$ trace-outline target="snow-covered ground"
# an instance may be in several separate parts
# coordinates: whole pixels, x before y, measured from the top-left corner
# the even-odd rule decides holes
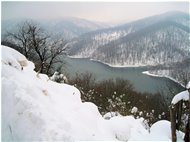
[[[171,137],[170,122],[165,120],[160,121],[152,125],[152,126],[149,130],[145,129],[143,122],[144,118],[136,119],[132,116],[122,116],[118,115],[107,120],[102,117],[99,112],[96,105],[90,102],[83,103],[80,98],[80,93],[78,89],[72,86],[65,84],[59,84],[50,80],[45,74],[39,74],[34,71],[34,64],[26,59],[25,57],[16,51],[8,47],[3,46],[1,47],[2,55],[1,61],[2,67],[2,95],[2,141],[46,141],[82,141],[86,140],[103,141],[103,140],[112,141],[120,140],[125,141],[135,141],[139,140],[148,141],[171,141]],[[178,141],[182,141],[183,134],[178,132]]]

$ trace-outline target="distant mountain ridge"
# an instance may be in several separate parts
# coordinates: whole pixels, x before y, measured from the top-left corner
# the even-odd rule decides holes
[[[77,57],[86,57],[98,60],[109,64],[116,65],[124,66],[133,65],[152,65],[169,64],[182,61],[190,56],[189,36],[190,30],[189,24],[190,26],[189,14],[181,12],[169,12],[159,15],[153,16],[129,23],[116,27],[104,29],[99,30],[83,34],[77,38],[73,39],[70,43],[69,55]]]
[[[38,24],[48,32],[61,37],[67,40],[80,36],[82,34],[100,29],[110,27],[110,25],[104,23],[96,22],[91,21],[79,18],[73,17],[62,17],[64,18],[54,19],[48,19],[44,20],[38,19],[18,19],[6,20],[2,20],[2,35],[6,34],[7,31],[11,32],[17,30],[19,24],[21,24],[26,21],[31,21]]]
[[[48,28],[50,32],[60,35],[62,35],[63,38],[70,39],[77,37],[85,33],[86,33],[100,29],[105,28],[110,26],[108,25],[103,23],[95,22],[79,18],[73,17],[67,17],[60,19],[53,21],[54,20],[50,20],[44,21],[46,20],[41,21],[43,27],[46,27],[47,30]]]

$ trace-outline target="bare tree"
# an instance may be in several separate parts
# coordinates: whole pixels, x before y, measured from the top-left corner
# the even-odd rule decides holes
[[[10,44],[12,42],[17,45],[18,48],[19,46],[18,50],[28,58],[29,58],[28,52],[29,54],[30,48],[28,47],[29,39],[29,22],[24,22],[23,24],[18,26],[18,31],[17,33],[13,33],[9,32],[8,31],[7,36],[9,39]]]
[[[61,62],[62,63],[63,63],[63,59],[61,58],[63,54],[65,54],[66,49],[67,45],[67,43],[61,39],[56,39],[58,40],[54,40],[49,46],[49,51],[48,62],[47,67],[46,74],[49,74],[51,69],[55,67],[52,66],[54,65]]]
[[[31,22],[24,22],[23,24],[19,26],[18,31],[15,33],[8,32],[9,41],[8,39],[9,43],[13,43],[18,48],[19,46],[18,51],[25,55],[28,59],[33,61],[34,62],[36,66],[36,70],[40,72],[41,73],[45,73],[49,75],[51,70],[54,66],[56,64],[62,60],[64,59],[60,58],[60,56],[64,54],[66,50],[66,42],[61,39],[54,39],[52,40],[50,36],[41,28],[36,24]]]
[[[38,60],[40,61],[38,65],[40,69],[40,72],[43,73],[45,72],[44,69],[45,71],[44,67],[45,67],[44,65],[48,58],[47,55],[48,57],[48,44],[47,42],[49,37],[50,39],[50,36],[49,36],[40,28],[36,25],[34,24],[28,24],[29,32],[29,48],[33,50],[37,56]]]

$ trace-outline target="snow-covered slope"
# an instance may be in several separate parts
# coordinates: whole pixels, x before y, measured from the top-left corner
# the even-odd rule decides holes
[[[5,141],[43,141],[41,140],[56,141],[95,140],[138,140],[162,140],[171,141],[170,128],[170,122],[166,121],[159,121],[150,128],[150,132],[143,127],[143,118],[139,119],[135,119],[131,116],[120,116],[114,117],[109,120],[105,120],[100,114],[97,108],[97,106],[89,102],[82,103],[80,97],[80,92],[75,87],[65,84],[60,84],[53,82],[44,74],[39,74],[34,71],[34,64],[26,59],[25,57],[16,51],[8,47],[3,46],[1,47],[2,55],[1,61],[2,67],[2,120],[2,140]],[[161,132],[163,133],[156,133]]]
[[[81,57],[90,58],[104,62],[110,64],[114,66],[135,66],[158,65],[162,65],[180,62],[186,59],[190,56],[189,37],[189,33],[190,29],[189,24],[190,22],[188,14],[180,12],[170,12],[159,15],[157,15],[139,20],[117,27],[100,30],[93,32],[87,33],[73,40],[70,45],[69,55],[77,57]]]
[[[22,55],[10,48],[2,46],[2,51],[2,128],[3,126],[2,132],[3,140],[75,140],[85,140],[110,139],[114,139],[114,136],[107,130],[105,125],[104,120],[99,113],[97,108],[94,104],[90,103],[82,103],[80,97],[80,92],[75,88],[71,86],[64,84],[60,84],[50,81],[46,75],[38,74],[33,71],[34,67],[33,63],[30,62]]]

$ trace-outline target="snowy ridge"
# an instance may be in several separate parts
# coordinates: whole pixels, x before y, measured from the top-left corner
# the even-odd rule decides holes
[[[127,66],[162,65],[167,65],[178,62],[181,62],[189,57],[190,53],[189,42],[189,26],[185,26],[189,24],[189,15],[184,13],[173,12],[171,13],[167,13],[146,18],[130,23],[120,26],[112,28],[103,29],[91,32],[84,34],[70,42],[69,55],[77,57],[87,57],[104,62],[110,64],[114,66]]]
[[[7,31],[11,32],[16,30],[18,24],[22,24],[25,21],[32,21],[39,24],[44,29],[50,34],[61,36],[66,40],[70,40],[79,36],[82,34],[92,31],[98,30],[99,29],[106,28],[110,27],[110,25],[103,23],[92,21],[87,20],[75,17],[62,17],[64,18],[48,19],[20,19],[6,20],[2,20],[2,37]]]
[[[143,118],[136,119],[132,116],[117,116],[113,117],[109,120],[105,120],[100,114],[97,108],[97,106],[89,102],[82,103],[80,97],[80,93],[78,89],[72,86],[65,84],[59,84],[52,81],[44,74],[39,74],[34,71],[34,64],[26,59],[25,57],[16,51],[8,47],[2,46],[2,56],[1,60],[2,68],[2,138],[3,141],[57,141],[83,141],[98,140],[117,141],[115,140],[132,141],[140,140],[149,141],[171,141],[170,122],[163,120],[156,123],[150,128],[150,132],[143,127]],[[178,132],[178,140],[182,140],[182,135]]]

